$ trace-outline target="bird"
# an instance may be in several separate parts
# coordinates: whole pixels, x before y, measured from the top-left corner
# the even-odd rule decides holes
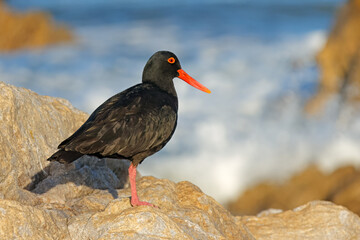
[[[131,193],[130,203],[133,207],[143,205],[157,207],[153,204],[139,200],[136,187],[136,170],[138,165],[144,161],[144,159],[160,150],[166,145],[173,135],[177,124],[178,114],[178,99],[174,84],[173,79],[177,77],[183,80],[192,86],[206,93],[211,93],[210,90],[198,82],[183,70],[176,55],[169,51],[158,51],[151,56],[144,67],[142,77],[142,82],[127,89],[111,97],[99,106],[89,117],[82,126],[69,137],[60,143],[58,147],[58,151],[46,160],[67,164],[72,162],[84,155],[95,156],[99,158],[105,158],[126,159],[131,161],[128,171]]]

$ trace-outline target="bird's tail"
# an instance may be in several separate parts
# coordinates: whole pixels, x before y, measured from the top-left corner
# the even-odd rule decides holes
[[[69,151],[59,150],[46,160],[51,161],[57,161],[61,163],[70,163],[74,161],[84,155],[78,152],[73,151]]]

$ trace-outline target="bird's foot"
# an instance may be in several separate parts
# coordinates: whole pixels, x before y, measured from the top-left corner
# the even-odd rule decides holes
[[[131,200],[130,202],[133,207],[136,206],[140,206],[142,205],[149,206],[157,208],[160,208],[150,203],[142,201],[139,201],[139,200],[136,189],[136,166],[132,165],[134,164],[132,162],[129,167],[129,177],[131,192]]]
[[[133,207],[136,206],[150,206],[156,208],[160,208],[155,205],[144,201],[134,200],[134,202],[131,198],[131,204]]]

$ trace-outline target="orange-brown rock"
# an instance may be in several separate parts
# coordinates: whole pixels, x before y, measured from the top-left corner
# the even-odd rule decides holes
[[[0,1],[0,52],[11,51],[26,48],[39,48],[47,45],[71,41],[73,38],[73,34],[66,27],[54,23],[50,15],[43,12],[24,12],[26,13],[15,12],[7,7],[5,4]]]
[[[342,167],[330,174],[325,174],[315,167],[313,165],[283,184],[262,183],[246,191],[236,200],[228,205],[229,210],[236,215],[251,215],[256,214],[261,211],[270,208],[282,209],[287,210],[306,203],[313,200],[329,200],[347,207],[351,210],[360,215],[360,191],[356,189],[360,184],[360,172],[353,167]]]
[[[339,11],[335,24],[324,47],[317,56],[317,59],[320,70],[320,85],[317,93],[307,104],[306,109],[308,113],[316,113],[321,109],[329,98],[335,94],[341,94],[343,99],[348,102],[360,101],[360,33],[359,29],[360,23],[360,0],[349,0]]]
[[[332,201],[337,204],[339,204],[345,206],[351,210],[359,215],[360,215],[360,174],[358,174],[354,180],[349,183],[349,184],[342,188],[333,196]]]

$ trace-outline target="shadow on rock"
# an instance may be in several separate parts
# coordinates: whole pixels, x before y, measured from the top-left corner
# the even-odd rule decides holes
[[[114,199],[119,197],[116,189],[121,189],[128,186],[128,168],[130,164],[129,160],[111,159],[101,159],[91,156],[84,156],[70,164],[63,164],[56,162],[52,162],[42,170],[35,174],[32,178],[32,182],[24,188],[37,194],[44,194],[48,192],[52,189],[55,194],[70,195],[82,195],[94,189],[108,190]]]

